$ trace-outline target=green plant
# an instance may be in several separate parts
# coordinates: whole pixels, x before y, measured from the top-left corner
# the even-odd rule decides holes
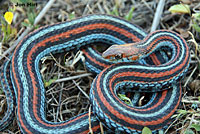
[[[131,101],[128,97],[125,96],[127,95],[122,94],[118,94],[119,98],[123,101],[128,105],[133,106],[133,105]]]
[[[27,19],[24,20],[24,22],[22,22],[22,26],[23,25],[27,27],[31,27],[36,28],[40,26],[35,25],[37,26],[34,25],[35,19],[37,15],[35,10],[35,6],[27,6],[26,5],[25,10],[27,10],[26,16],[27,14]],[[12,0],[10,1],[14,3],[14,4],[19,3],[20,4],[35,3],[31,0]]]
[[[17,29],[11,26],[11,24],[6,23],[2,18],[1,20],[1,24],[0,28],[2,33],[3,33],[1,39],[3,44],[8,43],[8,41],[17,35]]]
[[[193,13],[192,15],[189,7],[189,5],[185,4],[177,4],[172,6],[169,8],[169,11],[172,13],[189,14],[191,16],[192,26],[197,32],[200,32],[200,13]]]
[[[142,131],[142,134],[152,134],[152,132],[148,127],[144,127]]]
[[[133,12],[135,9],[135,7],[132,7],[129,11],[128,13],[124,18],[129,21],[131,20],[133,16]]]

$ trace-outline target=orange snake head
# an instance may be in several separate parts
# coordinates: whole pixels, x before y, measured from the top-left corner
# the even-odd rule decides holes
[[[130,61],[130,60],[134,61],[139,60],[142,54],[141,51],[141,49],[137,47],[135,43],[130,43],[128,44],[118,45],[114,45],[110,46],[107,50],[103,52],[102,57],[104,57],[106,59],[113,61],[128,61],[126,60]]]

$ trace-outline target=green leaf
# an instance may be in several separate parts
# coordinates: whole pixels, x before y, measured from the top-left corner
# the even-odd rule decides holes
[[[184,110],[178,110],[178,113],[185,115],[185,114],[190,113],[188,111]]]
[[[200,13],[196,13],[192,14],[192,17],[198,20],[200,20]]]
[[[9,25],[7,25],[7,34],[10,35],[11,33],[11,26]]]
[[[20,0],[21,3],[26,3],[28,1],[26,0]]]
[[[122,94],[118,94],[119,98],[125,102],[127,104],[133,106],[132,102],[131,101],[128,97],[125,96],[127,95]]]
[[[192,24],[192,27],[198,32],[200,32],[200,28],[198,24],[197,23],[193,23],[195,24]]]
[[[195,134],[191,129],[187,129],[185,132],[185,134]]]
[[[22,22],[21,24],[25,26],[25,27],[29,27],[30,25],[28,23]]]
[[[133,6],[129,11],[129,12],[124,18],[129,21],[131,20],[133,16],[133,12],[135,8]]]
[[[11,36],[13,36],[17,35],[17,29],[13,27],[11,29]]]
[[[29,12],[28,15],[28,19],[31,25],[32,24],[33,25],[36,17],[36,13],[32,12]]]
[[[71,20],[75,18],[75,12],[73,12],[69,14],[69,20]]]
[[[152,134],[152,132],[148,127],[144,127],[142,130],[142,134]]]
[[[171,118],[175,118],[180,116],[180,114],[175,114],[171,116]]]
[[[178,4],[171,6],[169,9],[169,11],[172,13],[177,13],[190,14],[190,10],[189,5],[185,4]]]
[[[117,16],[119,16],[118,7],[116,4],[113,9],[109,14]]]
[[[5,35],[7,32],[6,27],[3,23],[1,29],[4,33]]]
[[[21,3],[32,3],[32,0],[20,0]]]
[[[53,82],[57,80],[57,78],[53,78],[53,79],[48,80],[50,81],[44,81],[44,83],[45,87],[49,87]]]
[[[1,39],[3,43],[7,43],[10,39],[16,35],[17,35],[17,29],[13,27],[9,24],[5,23],[2,19],[1,21],[1,25],[0,28],[3,33],[3,38]]]
[[[35,24],[34,29],[38,29],[40,26],[41,25],[36,25]]]
[[[11,0],[12,3],[20,3],[20,0]]]
[[[164,130],[163,129],[159,130],[158,134],[159,133],[160,134],[164,134]]]
[[[0,88],[0,95],[3,94],[3,89]]]
[[[193,128],[197,131],[200,131],[200,124],[193,124],[192,123],[191,128]]]

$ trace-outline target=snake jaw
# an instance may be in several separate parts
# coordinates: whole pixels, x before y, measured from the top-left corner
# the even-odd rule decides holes
[[[106,59],[111,59],[115,57],[116,55],[120,55],[123,53],[118,49],[118,45],[114,45],[110,46],[107,50],[102,53],[102,57],[104,57]]]
[[[130,60],[135,61],[139,60],[140,58],[140,56],[138,55],[132,55]]]

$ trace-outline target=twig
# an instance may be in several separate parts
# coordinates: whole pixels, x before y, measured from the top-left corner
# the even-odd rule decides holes
[[[187,87],[186,86],[191,78],[192,76],[195,72],[197,68],[197,65],[190,74],[185,83],[183,87]]]
[[[100,126],[101,134],[104,134],[103,125],[100,121]]]
[[[88,12],[88,8],[91,12],[90,7],[89,5],[92,3],[92,0],[89,0],[86,5],[85,10],[84,8],[83,15],[84,15]]]
[[[100,13],[105,14],[105,12],[101,5],[99,4],[103,1],[101,0],[97,2],[97,6],[100,12]]]
[[[56,83],[66,81],[80,78],[90,76],[93,74],[89,73],[84,73],[86,74],[76,75],[78,76],[73,76],[65,78],[55,80],[53,83]]]
[[[168,131],[172,126],[175,122],[179,120],[177,117],[169,126],[165,131],[164,133],[166,134]]]
[[[73,82],[77,87],[88,99],[89,100],[90,99],[88,95],[86,94],[84,90],[82,90],[78,84],[73,80]]]
[[[59,63],[54,56],[50,53],[51,56],[56,63],[57,66],[65,70],[67,69]]]
[[[200,12],[200,10],[198,10],[200,6],[200,3],[196,5],[193,9],[193,10],[195,13]]]
[[[35,18],[34,25],[38,25],[37,24],[42,18],[53,4],[55,1],[56,0],[49,0],[49,1],[45,6],[38,16]]]
[[[181,14],[179,21],[178,22],[174,22],[174,25],[169,28],[168,30],[172,30],[181,24],[183,20],[184,16],[182,15]]]
[[[142,0],[142,1],[147,8],[149,9],[152,14],[154,14],[154,12],[147,2],[144,0]]]
[[[195,39],[193,34],[189,31],[187,32],[191,35],[192,39],[189,40],[189,41],[194,43],[195,47],[195,53],[197,56],[198,46],[199,46]]]
[[[2,42],[0,42],[0,56],[2,52]]]
[[[197,100],[191,100],[184,98],[182,98],[181,102],[186,103],[196,104],[200,104],[200,102]]]
[[[89,114],[88,112],[89,116],[89,130],[91,134],[93,134],[93,132],[91,124],[91,105],[89,108]]]
[[[163,12],[163,9],[165,4],[165,0],[160,0],[157,7],[156,12],[154,16],[153,25],[152,23],[151,32],[152,32],[156,30],[160,20],[162,12]]]
[[[62,99],[63,89],[64,83],[62,83],[61,86],[62,88],[59,94],[59,101],[57,109],[56,118],[55,120],[57,121],[58,120],[59,110],[61,106],[62,101],[61,103]],[[58,68],[58,71],[60,71],[60,68]],[[60,74],[59,72],[59,76],[60,78]]]

